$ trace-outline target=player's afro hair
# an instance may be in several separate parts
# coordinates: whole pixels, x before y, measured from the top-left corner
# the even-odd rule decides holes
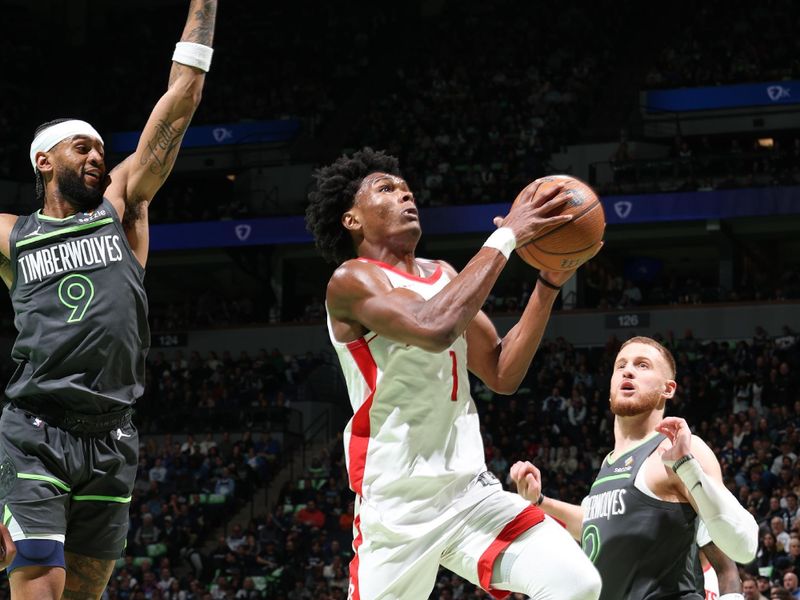
[[[330,165],[317,169],[314,174],[315,186],[308,196],[309,200],[305,215],[307,229],[313,234],[317,248],[326,260],[339,264],[355,256],[352,238],[342,224],[342,215],[353,206],[355,195],[365,177],[372,173],[379,172],[400,176],[398,159],[383,152],[366,147],[350,156],[343,155]]]

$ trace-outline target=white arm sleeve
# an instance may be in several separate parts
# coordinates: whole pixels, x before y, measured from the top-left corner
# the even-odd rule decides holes
[[[699,516],[705,524],[712,540],[718,548],[735,561],[743,564],[748,563],[755,558],[758,544],[758,526],[751,514],[743,508],[731,493],[717,482],[708,477],[697,459],[693,458],[680,466],[676,473],[686,486],[698,508]]]
[[[701,519],[699,519],[698,528],[696,536],[696,541],[697,545],[701,548],[707,545],[712,542],[711,537],[705,524]]]

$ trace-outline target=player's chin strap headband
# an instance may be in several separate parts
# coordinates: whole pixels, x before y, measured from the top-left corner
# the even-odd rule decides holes
[[[60,142],[68,138],[78,135],[93,137],[104,143],[102,138],[98,132],[87,122],[80,120],[68,120],[48,127],[40,132],[34,139],[31,144],[30,151],[30,160],[35,173],[37,169],[36,164],[36,152],[47,152]]]

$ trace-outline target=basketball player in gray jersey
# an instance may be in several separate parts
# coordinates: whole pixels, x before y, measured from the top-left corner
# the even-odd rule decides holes
[[[151,113],[134,153],[108,174],[102,138],[90,124],[76,119],[48,122],[37,130],[29,152],[41,209],[29,216],[0,215],[0,274],[10,290],[18,335],[11,355],[18,366],[5,392],[10,402],[0,417],[0,514],[17,548],[9,569],[13,600],[99,599],[126,541],[129,505],[137,466],[138,435],[131,421],[132,406],[144,389],[144,361],[150,342],[143,277],[148,255],[148,205],[173,167],[181,140],[197,107],[211,59],[217,0],[191,0],[183,35],[174,52],[168,88]]]
[[[604,461],[589,494],[579,507],[542,495],[541,473],[531,462],[516,462],[510,470],[520,494],[563,523],[597,567],[603,581],[601,600],[701,600],[696,538],[699,517],[706,527],[714,546],[735,561],[746,563],[755,558],[759,528],[751,515],[723,485],[719,463],[710,448],[699,438],[692,435],[684,419],[664,416],[665,403],[675,394],[675,362],[668,350],[651,338],[635,337],[623,344],[615,360],[610,393],[611,409],[615,416],[615,447]],[[708,546],[708,555],[722,567],[725,559]],[[719,600],[733,600],[742,597],[737,593],[728,593]]]

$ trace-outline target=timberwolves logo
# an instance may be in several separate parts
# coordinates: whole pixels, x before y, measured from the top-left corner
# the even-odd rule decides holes
[[[589,525],[583,529],[581,546],[583,550],[589,559],[594,563],[596,560],[601,548],[600,534],[596,525]]]

